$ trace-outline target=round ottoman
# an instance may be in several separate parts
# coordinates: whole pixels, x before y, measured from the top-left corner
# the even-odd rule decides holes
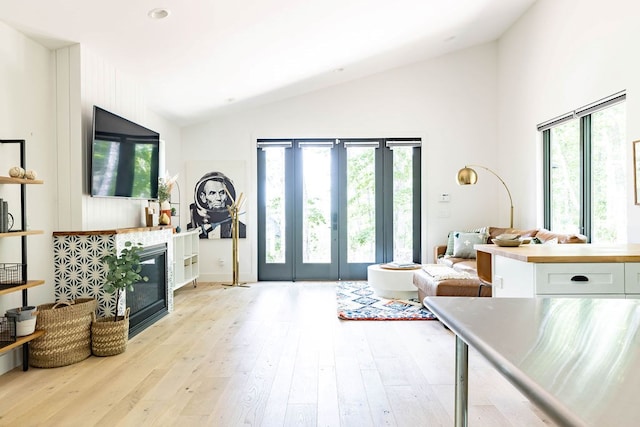
[[[408,299],[417,298],[418,295],[416,286],[413,283],[413,273],[418,270],[419,266],[415,269],[390,269],[382,268],[379,263],[368,267],[367,274],[367,279],[369,284],[378,296],[389,299]]]

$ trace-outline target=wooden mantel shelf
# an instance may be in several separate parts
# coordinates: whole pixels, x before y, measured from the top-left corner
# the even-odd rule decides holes
[[[69,236],[92,235],[108,235],[129,233],[138,232],[144,232],[166,230],[164,229],[172,230],[172,228],[169,224],[168,226],[140,227],[136,227],[116,229],[100,230],[76,231],[57,231],[53,232],[53,236]]]

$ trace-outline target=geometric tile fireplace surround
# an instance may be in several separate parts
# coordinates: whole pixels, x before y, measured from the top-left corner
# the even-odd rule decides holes
[[[73,300],[77,298],[94,298],[98,301],[97,310],[98,317],[109,316],[113,315],[113,308],[115,304],[115,294],[109,294],[104,291],[104,284],[106,276],[105,264],[100,259],[115,248],[119,251],[125,247],[125,242],[140,243],[145,247],[164,244],[167,250],[166,255],[166,297],[168,313],[173,311],[173,293],[172,289],[173,279],[173,248],[172,229],[168,227],[142,227],[111,230],[71,232],[54,232],[54,289],[56,301],[62,301]],[[124,314],[127,305],[125,292],[119,299],[118,314]]]

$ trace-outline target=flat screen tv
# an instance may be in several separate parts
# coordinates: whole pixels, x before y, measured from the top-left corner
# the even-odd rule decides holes
[[[95,197],[119,197],[137,199],[156,199],[158,194],[159,160],[159,133],[155,132],[94,105],[93,116],[93,128],[91,145],[90,184],[91,195]]]

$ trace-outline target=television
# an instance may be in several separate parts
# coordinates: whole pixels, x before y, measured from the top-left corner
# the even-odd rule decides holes
[[[159,161],[160,142],[159,133],[153,131],[94,105],[91,147],[90,176],[90,194],[94,197],[117,197],[137,199],[156,199],[158,195]]]

